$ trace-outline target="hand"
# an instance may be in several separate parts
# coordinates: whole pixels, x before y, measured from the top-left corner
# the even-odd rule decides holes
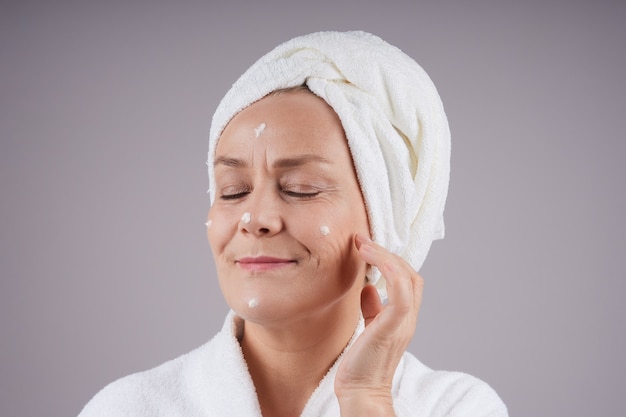
[[[363,260],[379,269],[387,284],[388,303],[383,307],[376,289],[373,285],[366,285],[361,294],[361,307],[366,327],[342,360],[335,381],[335,392],[339,400],[342,416],[355,415],[393,415],[393,404],[391,394],[392,381],[397,366],[414,333],[423,292],[423,279],[405,260],[373,242],[367,237],[356,234],[355,243]]]

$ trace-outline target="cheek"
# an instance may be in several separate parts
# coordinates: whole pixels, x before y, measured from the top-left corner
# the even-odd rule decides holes
[[[333,210],[318,218],[309,225],[313,233],[317,234],[320,245],[323,245],[327,258],[326,264],[332,268],[340,270],[349,275],[351,275],[361,268],[363,263],[354,243],[354,237],[356,233],[361,233],[369,236],[369,230],[364,205],[355,203],[361,201],[355,198],[354,200],[347,200],[344,205],[335,206]],[[328,259],[333,261],[329,264]]]
[[[323,210],[316,215],[313,211],[309,212],[306,221],[298,222],[293,222],[293,226],[294,234],[299,236],[302,242],[321,263],[328,264],[330,260],[334,260],[338,262],[348,254],[353,243],[353,236],[357,231],[352,223],[347,216],[343,216],[335,210]]]
[[[224,248],[230,240],[237,227],[237,220],[233,214],[225,210],[214,207],[212,207],[208,214],[208,219],[206,225],[207,237],[213,253],[217,261],[217,255],[223,252]]]
[[[310,238],[308,245],[310,250],[317,262],[316,276],[329,291],[344,291],[351,287],[361,274],[364,278],[366,268],[365,263],[361,258],[354,243],[354,234],[360,231],[350,217],[341,217],[329,216],[313,219],[307,223],[307,234]]]
[[[321,211],[319,215],[311,218],[309,225],[317,235],[329,241],[337,240],[338,241],[352,240],[354,235],[358,232],[365,233],[369,233],[368,229],[367,218],[364,207],[356,203],[350,204],[351,199],[334,205],[329,210]]]

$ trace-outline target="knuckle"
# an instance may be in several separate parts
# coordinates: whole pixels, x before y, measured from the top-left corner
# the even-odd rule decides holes
[[[424,280],[422,276],[418,273],[417,272],[413,272],[412,276],[412,280],[414,284],[414,286],[421,288],[425,287],[424,286]]]

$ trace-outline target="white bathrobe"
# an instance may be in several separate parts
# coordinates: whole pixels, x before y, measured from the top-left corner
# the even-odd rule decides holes
[[[78,417],[165,417],[262,416],[253,383],[238,341],[243,329],[243,321],[231,311],[228,315],[222,329],[212,340],[193,351],[150,370],[121,378],[102,389],[83,409]],[[396,416],[444,417],[500,417],[507,416],[507,409],[494,390],[485,383],[469,375],[456,372],[434,371],[425,366],[409,353],[405,353],[395,373],[392,391]],[[308,401],[301,415],[309,417],[339,416],[339,406],[334,391],[334,379],[340,359],[328,372]],[[353,340],[363,331],[362,321],[356,331]]]

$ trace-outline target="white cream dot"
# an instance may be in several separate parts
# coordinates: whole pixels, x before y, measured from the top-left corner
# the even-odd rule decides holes
[[[256,308],[258,305],[258,304],[257,300],[253,298],[254,299],[250,299],[248,303],[248,307],[254,309],[252,308]]]
[[[251,214],[249,212],[245,212],[241,218],[241,221],[246,224],[249,224],[251,221]]]
[[[209,228],[210,228],[212,224],[212,220],[209,219],[205,224],[206,227]]]
[[[328,226],[321,226],[320,229],[321,234],[324,236],[325,236],[329,235],[330,231],[330,230]]]
[[[261,123],[257,128],[254,129],[256,138],[260,137],[261,133],[262,134],[266,127],[266,125],[265,123]]]

